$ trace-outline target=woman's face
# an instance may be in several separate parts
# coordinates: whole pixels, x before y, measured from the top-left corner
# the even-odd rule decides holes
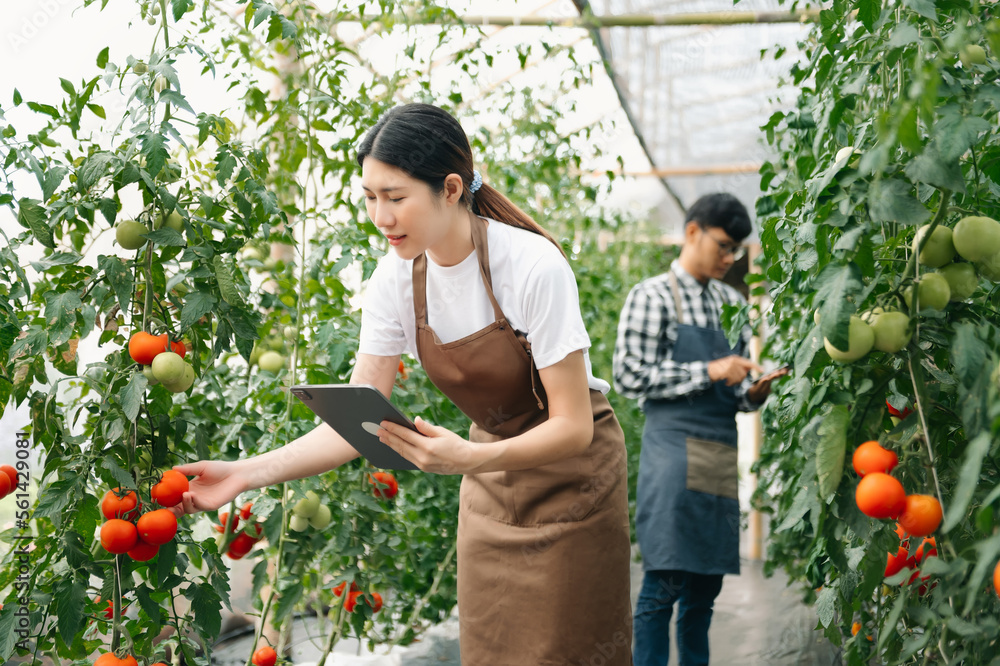
[[[382,162],[369,156],[364,159],[362,167],[362,187],[365,195],[367,212],[371,220],[386,237],[400,258],[408,260],[441,243],[446,238],[451,227],[444,195],[435,194],[428,184],[410,176],[400,169]]]

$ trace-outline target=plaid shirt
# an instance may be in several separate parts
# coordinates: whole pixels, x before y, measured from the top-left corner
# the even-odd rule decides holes
[[[641,404],[647,399],[670,399],[706,391],[711,387],[707,361],[680,363],[671,359],[677,338],[678,318],[668,272],[645,280],[633,287],[626,300],[619,323],[613,362],[613,376],[615,389],[624,396],[639,399]],[[722,304],[741,304],[746,301],[735,288],[713,279],[703,286],[675,260],[669,269],[677,277],[684,324],[721,331],[720,315]],[[746,392],[752,382],[749,378],[735,388],[740,411],[752,411],[761,406],[749,400]],[[750,328],[745,328],[734,352],[749,358]]]

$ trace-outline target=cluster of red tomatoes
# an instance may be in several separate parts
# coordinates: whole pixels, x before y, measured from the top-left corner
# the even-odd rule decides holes
[[[365,595],[355,583],[351,582],[347,596],[344,600],[344,607],[346,611],[350,613],[354,611],[356,607],[358,599],[363,597],[366,603],[372,607],[373,613],[377,613],[381,610],[383,603],[381,595],[377,592],[373,592],[369,595]],[[341,598],[346,587],[346,582],[341,582],[332,589],[334,596]]]
[[[896,553],[889,553],[885,571],[885,577],[894,575],[906,567],[915,569],[908,582],[913,582],[919,574],[918,566],[927,558],[937,554],[934,537],[924,539],[911,556],[909,546],[909,537],[926,537],[934,532],[942,521],[942,511],[940,503],[934,496],[918,494],[907,495],[901,483],[889,474],[899,461],[895,453],[884,448],[877,441],[868,441],[859,446],[853,454],[852,463],[857,474],[862,477],[856,489],[856,504],[863,514],[875,518],[897,520],[896,532],[902,541]]]
[[[230,533],[239,533],[229,542],[226,554],[233,559],[240,559],[249,553],[252,548],[262,537],[262,526],[256,522],[248,524],[253,516],[252,509],[252,502],[247,502],[233,518],[232,523],[229,528]],[[219,514],[220,524],[214,526],[217,532],[224,533],[229,519],[229,512],[223,512]],[[242,519],[244,525],[239,524]]]
[[[171,392],[178,393],[188,390],[194,382],[195,374],[192,366],[184,359],[187,349],[181,341],[171,341],[166,333],[156,336],[144,331],[139,331],[130,338],[128,345],[129,354],[132,359],[143,366],[143,373],[151,385],[161,384]]]
[[[18,484],[17,477],[17,472],[13,466],[7,464],[0,466],[0,499],[2,499],[16,489]]]
[[[101,504],[101,510],[106,520],[100,531],[100,542],[107,552],[117,554],[127,554],[136,561],[148,561],[156,555],[160,546],[172,540],[176,534],[178,526],[176,516],[167,508],[155,509],[140,515],[141,510],[136,493],[130,490],[124,491],[119,487],[104,494]],[[151,488],[151,499],[162,507],[172,507],[178,504],[189,487],[187,478],[182,474],[173,470],[169,470],[163,473],[160,481]]]

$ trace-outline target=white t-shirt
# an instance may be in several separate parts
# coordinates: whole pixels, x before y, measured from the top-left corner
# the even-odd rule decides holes
[[[486,229],[493,290],[499,305],[510,325],[527,335],[536,367],[540,369],[555,364],[574,351],[583,350],[590,388],[607,393],[611,387],[608,382],[594,377],[589,356],[590,339],[582,320],[576,281],[567,261],[549,240],[532,232],[491,220]],[[392,252],[381,259],[367,285],[363,300],[359,353],[381,356],[393,356],[407,351],[417,357],[416,330],[413,301],[412,260],[404,260]],[[443,343],[455,341],[486,327],[496,319],[479,270],[477,253],[473,252],[457,265],[446,267],[435,264],[427,255],[427,281],[426,288],[428,323]]]

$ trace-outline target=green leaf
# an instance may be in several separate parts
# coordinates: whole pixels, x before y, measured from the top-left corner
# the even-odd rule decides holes
[[[122,390],[120,396],[121,402],[126,416],[129,421],[135,421],[137,417],[142,404],[142,400],[149,381],[141,371],[134,371],[128,383]]]
[[[15,88],[13,92],[12,100],[14,106],[18,106],[22,103],[23,99],[19,91]]]
[[[184,594],[191,602],[191,608],[195,617],[195,624],[203,636],[214,637],[218,636],[221,628],[221,601],[219,595],[211,585],[207,583],[191,584],[185,589]]]
[[[816,449],[816,466],[820,497],[829,502],[840,484],[843,473],[847,442],[847,431],[851,420],[846,405],[836,405],[829,411],[819,428],[818,432],[820,439]]]
[[[213,295],[202,292],[195,292],[190,294],[186,297],[182,312],[180,326],[180,332],[186,331],[201,318],[213,310],[217,301]]]
[[[184,247],[187,243],[184,237],[176,230],[168,227],[164,227],[141,235],[148,238],[157,246],[163,246]]]
[[[39,183],[42,190],[43,201],[48,201],[51,197],[69,171],[67,168],[60,166],[54,166],[45,170],[43,177],[39,178]]]
[[[874,32],[874,25],[881,13],[881,0],[858,0],[856,4],[857,13],[857,17],[869,32]]]
[[[149,590],[146,586],[140,585],[135,588],[136,597],[139,604],[146,616],[149,627],[149,632],[154,635],[158,633],[161,626],[161,620],[162,610],[159,604],[150,597]]]
[[[76,313],[84,306],[77,292],[73,291],[62,293],[54,291],[45,293],[45,319],[48,338],[48,345],[56,347],[68,341],[73,335],[76,322]]]
[[[220,147],[216,156],[217,168],[216,166],[217,176],[217,181],[220,186],[224,186],[226,181],[231,177],[236,165],[236,159],[226,147]]]
[[[919,225],[930,218],[930,212],[912,195],[913,187],[903,181],[895,179],[874,182],[869,190],[869,201],[871,214],[873,221],[896,222],[906,225]]]
[[[77,633],[81,630],[85,614],[84,610],[87,599],[86,594],[86,586],[83,581],[76,576],[63,576],[58,578],[53,587],[55,612],[59,633],[62,639],[68,644],[72,644]]]
[[[857,265],[852,263],[841,264],[829,263],[816,278],[816,295],[813,302],[819,303],[821,334],[838,349],[849,349],[848,332],[849,319],[856,309],[852,299],[861,291],[862,286],[860,270]]]
[[[162,135],[154,133],[147,133],[142,135],[141,148],[141,154],[145,156],[146,160],[146,172],[154,177],[159,174],[168,159],[169,155],[166,145],[166,138]]]
[[[941,118],[934,124],[934,137],[933,141],[941,157],[948,162],[956,161],[970,148],[976,143],[981,133],[989,131],[993,126],[982,117],[963,115],[960,107],[951,106],[941,110]]]
[[[188,10],[194,8],[194,0],[171,0],[172,8],[172,13],[174,21],[179,21]]]
[[[951,348],[950,358],[960,380],[967,386],[972,387],[980,377],[989,357],[990,351],[986,344],[977,337],[975,327],[966,321],[956,325]]]
[[[236,287],[232,272],[222,256],[216,254],[213,258],[213,264],[221,295],[224,301],[231,305],[243,307],[244,303],[240,293]]]
[[[98,55],[96,63],[99,69],[103,69],[106,67],[109,60],[109,47],[103,48]]]
[[[816,604],[817,612],[820,622],[824,627],[828,627],[834,619],[836,612],[837,600],[838,592],[835,585],[830,584],[824,587],[817,596]]]
[[[965,459],[960,472],[959,478],[947,509],[941,529],[942,533],[947,533],[964,519],[968,508],[979,481],[983,460],[988,453],[992,442],[989,432],[982,432],[973,439],[967,446]]]
[[[98,117],[102,119],[106,119],[106,113],[103,107],[97,104],[87,103],[87,108]]]
[[[88,189],[98,182],[101,178],[108,174],[110,166],[114,159],[114,155],[108,152],[98,152],[87,158],[77,171],[78,182],[83,189]]]
[[[947,160],[931,145],[909,163],[904,170],[907,177],[914,181],[925,183],[941,188],[965,194],[965,183],[960,164],[957,159]]]
[[[935,21],[937,20],[937,14],[934,0],[904,0],[903,4],[925,18]]]
[[[98,266],[105,274],[112,289],[115,294],[121,312],[128,312],[131,301],[133,286],[133,278],[132,273],[118,257],[101,255],[98,259]]]
[[[749,310],[750,306],[744,303],[739,305],[731,304],[723,304],[720,318],[720,322],[725,333],[730,346],[735,348],[740,340],[743,331],[750,325]]]
[[[303,593],[303,585],[297,582],[284,588],[283,587],[281,596],[280,596],[274,610],[275,613],[274,618],[278,621],[289,616],[293,611],[297,603],[302,599]]]
[[[27,198],[23,198],[18,201],[18,222],[23,226],[31,231],[37,241],[47,248],[55,249],[55,244],[52,231],[48,224],[46,210],[39,201]]]
[[[40,326],[34,325],[28,328],[25,336],[17,339],[11,347],[9,353],[11,362],[21,357],[39,356],[48,345],[48,334],[46,329]]]

